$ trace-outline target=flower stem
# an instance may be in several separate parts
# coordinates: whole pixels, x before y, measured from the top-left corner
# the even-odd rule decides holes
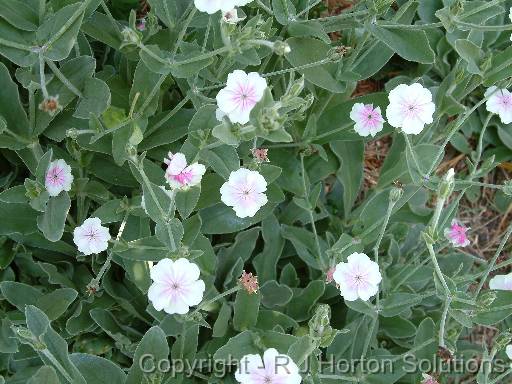
[[[373,249],[375,262],[379,265],[379,249],[386,229],[395,204],[396,204],[396,201],[389,199],[388,207],[386,212],[386,216],[385,216],[383,225],[382,226],[376,243]],[[379,306],[380,296],[380,289],[379,289],[376,296],[376,306],[378,307]],[[379,268],[380,270],[380,265]]]
[[[222,293],[217,295],[213,298],[200,304],[191,314],[190,316],[192,316],[199,312],[201,310],[219,300],[224,297],[232,294],[236,292],[241,289],[241,286],[237,285],[236,286]]]
[[[411,155],[413,161],[417,171],[419,173],[420,177],[420,183],[421,181],[421,177],[423,176],[422,171],[421,169],[415,153],[413,149],[412,144],[408,136],[404,131],[403,135],[406,142],[407,149]]]
[[[321,269],[324,270],[326,269],[322,255],[322,253],[319,238],[316,227],[312,208],[309,208],[308,211],[309,218],[312,228],[313,233],[315,240],[316,249]],[[306,181],[306,173],[304,163],[304,155],[305,154],[301,153],[301,166],[302,180],[304,191],[304,197],[309,201],[309,194]]]
[[[170,57],[174,58],[177,53],[180,46],[183,41],[184,38],[187,30],[192,20],[196,13],[197,9],[193,6],[190,9],[189,14],[187,18],[184,22],[183,26],[179,33],[177,40],[172,52],[172,56]]]
[[[39,66],[40,84],[44,99],[48,99],[49,95],[46,87],[45,66],[45,61],[42,52],[40,52],[39,55]]]
[[[74,94],[80,98],[84,97],[83,96],[81,92],[71,83],[59,69],[55,64],[53,61],[46,59],[46,63],[59,80]]]
[[[104,275],[109,268],[110,267],[113,254],[113,252],[111,249],[107,254],[107,258],[105,262],[102,266],[96,277],[92,279],[90,283],[87,286],[89,292],[94,292],[98,290],[100,286],[101,280]],[[124,231],[129,214],[129,211],[127,211],[120,226],[118,233],[115,240],[117,242],[119,241]]]

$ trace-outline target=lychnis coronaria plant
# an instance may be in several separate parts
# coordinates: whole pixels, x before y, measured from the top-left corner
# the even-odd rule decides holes
[[[369,384],[504,383],[512,381],[512,278],[510,255],[512,196],[512,0],[1,0],[0,15],[0,384],[189,384],[303,384],[365,383]]]

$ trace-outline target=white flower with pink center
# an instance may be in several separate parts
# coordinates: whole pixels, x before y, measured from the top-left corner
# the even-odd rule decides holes
[[[85,220],[82,225],[74,229],[74,236],[73,241],[77,246],[79,251],[86,255],[98,254],[104,251],[108,248],[108,242],[111,238],[108,228],[102,226],[99,218],[92,217]]]
[[[429,90],[418,83],[414,83],[410,85],[401,84],[394,88],[389,94],[389,99],[390,103],[386,110],[386,116],[390,125],[396,128],[401,128],[404,133],[409,134],[418,134],[423,130],[424,126],[433,122],[433,116],[435,109],[435,105],[432,101],[432,95]]]
[[[512,273],[510,273],[506,275],[497,275],[490,279],[489,284],[489,288],[492,290],[503,290],[512,291]]]
[[[355,123],[354,130],[361,136],[365,137],[370,135],[373,137],[379,132],[383,129],[384,120],[382,116],[380,107],[376,107],[374,108],[373,104],[369,104],[355,103],[350,113],[350,117]]]
[[[488,97],[486,104],[487,111],[498,114],[503,124],[508,124],[512,123],[512,93],[505,89],[499,89],[494,86],[488,89],[485,93],[485,97]]]
[[[263,360],[259,354],[251,354],[243,356],[235,373],[235,379],[241,384],[300,384],[302,380],[299,369],[293,360],[288,355],[280,354],[275,348],[268,348],[263,355]]]
[[[333,278],[340,290],[341,296],[348,301],[354,301],[358,299],[366,301],[378,293],[378,286],[382,279],[378,264],[373,261],[364,253],[354,253],[347,257],[347,262],[341,262],[337,264],[336,269],[333,274]]]
[[[209,14],[213,14],[219,11],[225,12],[229,11],[237,6],[243,6],[249,3],[254,0],[194,0],[194,4],[197,9],[202,12],[205,12]]]
[[[165,173],[165,177],[172,189],[185,189],[199,184],[206,170],[205,166],[199,163],[195,163],[188,165],[184,154],[178,153],[173,154],[169,151],[167,159],[164,159],[165,164],[167,164],[167,169]]]
[[[220,90],[216,97],[218,108],[217,117],[227,115],[230,121],[234,123],[246,124],[249,120],[250,113],[253,108],[262,98],[267,85],[266,80],[255,72],[247,73],[241,70],[236,70],[228,75],[226,87]]]
[[[59,195],[63,191],[70,191],[72,184],[74,178],[71,172],[71,168],[64,160],[60,159],[54,161],[50,163],[47,171],[45,177],[45,187],[47,191],[50,196],[55,196]]]
[[[200,275],[200,270],[197,265],[184,258],[181,258],[174,261],[170,259],[164,259],[160,261],[150,269],[150,276],[153,282],[148,291],[148,297],[157,311],[163,310],[169,314],[187,314],[191,306],[198,305],[202,300],[205,289],[205,284],[203,280],[199,279]]]
[[[449,240],[453,247],[464,247],[470,244],[467,234],[469,228],[463,225],[459,220],[453,219],[449,227],[445,229],[444,234],[447,240]]]
[[[220,189],[221,197],[221,201],[234,209],[236,215],[241,218],[252,217],[257,213],[259,209],[267,203],[267,197],[265,193],[267,186],[267,182],[259,172],[246,169],[247,168],[241,168],[236,171],[231,172],[228,181],[224,183]]]

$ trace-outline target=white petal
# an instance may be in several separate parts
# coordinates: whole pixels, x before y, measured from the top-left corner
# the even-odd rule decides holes
[[[178,279],[185,282],[192,282],[198,279],[200,275],[200,269],[196,264],[191,262],[187,259],[183,258],[180,258],[175,261],[173,266],[174,276]]]
[[[170,173],[172,175],[177,175],[181,173],[186,167],[187,166],[187,162],[184,154],[182,153],[177,153],[175,154],[174,154],[168,166],[166,173]]]
[[[150,276],[153,281],[158,282],[165,282],[170,280],[173,276],[173,268],[174,262],[170,259],[166,258],[161,260],[150,269]]]
[[[169,314],[184,314],[188,313],[189,309],[189,307],[181,298],[177,297],[176,296],[176,300],[172,301],[172,299],[169,303],[164,309],[165,312]]]
[[[509,359],[512,359],[512,344],[508,345],[507,345],[506,349],[506,353]]]
[[[260,371],[264,368],[262,360],[260,355],[254,354],[244,355],[240,360],[239,365],[235,373],[235,378],[239,383],[246,384],[252,384],[252,379],[253,375]]]
[[[194,306],[199,304],[202,300],[204,295],[205,288],[205,284],[203,280],[198,280],[186,287],[186,294],[183,298],[185,303],[190,306]]]
[[[169,305],[170,301],[170,296],[167,292],[167,286],[162,284],[157,283],[153,283],[150,287],[148,291],[148,298],[151,302],[154,307],[158,312],[162,310]]]
[[[512,272],[511,274],[503,275],[497,275],[492,278],[489,282],[489,288],[492,290],[512,290]]]

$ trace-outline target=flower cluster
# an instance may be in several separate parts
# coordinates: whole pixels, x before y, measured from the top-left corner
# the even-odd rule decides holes
[[[432,95],[430,91],[417,82],[410,85],[400,84],[389,92],[389,104],[386,110],[386,114],[389,124],[396,128],[400,128],[405,134],[419,134],[425,126],[433,122],[433,116],[435,109],[435,105],[432,101]],[[374,136],[382,130],[384,121],[381,112],[380,107],[374,107],[373,104],[367,104],[355,103],[350,113],[350,117],[355,123],[354,130],[361,136]]]

